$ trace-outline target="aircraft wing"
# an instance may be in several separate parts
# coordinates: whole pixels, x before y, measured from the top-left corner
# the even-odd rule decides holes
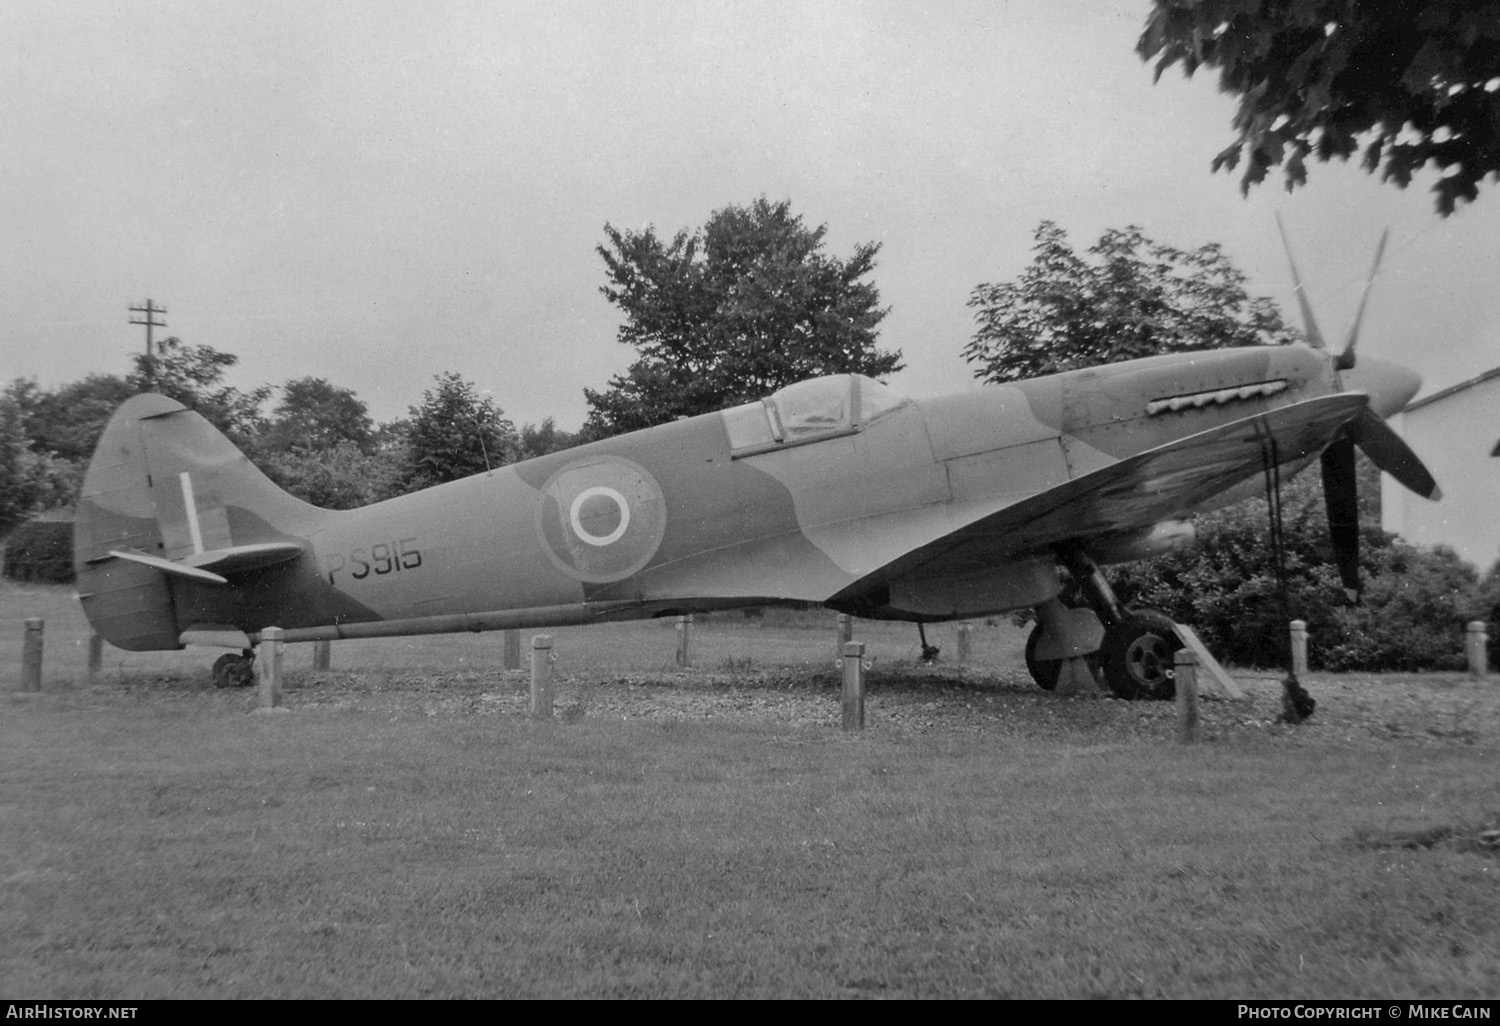
[[[1344,426],[1359,416],[1369,403],[1364,394],[1341,394],[1308,400],[1211,429],[1133,456],[978,517],[954,531],[905,553],[865,579],[888,578],[922,568],[925,573],[960,573],[1070,541],[1142,529],[1181,516],[1228,489],[1263,474],[1273,438],[1278,464],[1303,464],[1332,442]]]

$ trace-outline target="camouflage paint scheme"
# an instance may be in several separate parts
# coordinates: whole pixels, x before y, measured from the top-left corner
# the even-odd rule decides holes
[[[1420,385],[1412,371],[1366,355],[1354,369],[1335,374],[1328,351],[1296,345],[1161,356],[913,402],[864,377],[841,375],[793,385],[765,401],[593,443],[351,511],[322,511],[283,493],[199,415],[160,395],[139,395],[120,406],[101,438],[82,489],[74,543],[80,598],[95,631],[128,651],[179,648],[186,640],[246,647],[272,624],[293,641],[588,623],[773,603],[813,603],[868,617],[934,622],[1044,604],[1059,594],[1058,553],[1074,547],[1103,564],[1142,557],[1182,539],[1181,518],[1259,490],[1271,438],[1284,476],[1305,466],[1368,409],[1383,418],[1400,411]]]

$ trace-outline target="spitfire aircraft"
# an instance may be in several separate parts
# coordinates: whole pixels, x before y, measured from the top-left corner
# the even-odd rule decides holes
[[[1270,468],[1288,477],[1321,457],[1338,558],[1347,583],[1357,587],[1353,447],[1418,494],[1436,498],[1438,487],[1415,454],[1382,421],[1403,409],[1421,384],[1415,373],[1389,360],[1355,355],[1355,330],[1340,354],[1326,348],[1304,303],[1309,343],[1156,356],[917,401],[867,377],[843,373],[795,383],[761,400],[558,452],[350,511],[317,509],[281,491],[203,417],[161,394],[143,394],[126,401],[109,420],[85,477],[75,528],[75,560],[81,603],[95,632],[126,651],[173,649],[192,643],[232,648],[214,668],[219,684],[246,680],[262,628],[278,626],[290,642],[597,623],[775,604],[813,604],[862,617],[929,623],[1032,608],[1039,619],[1026,650],[1028,667],[1043,688],[1056,684],[1062,659],[1097,653],[1107,685],[1124,698],[1170,696],[1173,624],[1160,612],[1122,607],[1098,568],[1191,543],[1193,514],[1256,494]]]

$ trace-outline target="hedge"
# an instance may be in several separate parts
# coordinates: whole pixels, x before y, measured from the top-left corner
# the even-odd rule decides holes
[[[1370,525],[1361,532],[1362,597],[1358,605],[1349,605],[1333,562],[1320,494],[1303,488],[1285,508],[1286,565],[1291,618],[1304,620],[1309,626],[1309,661],[1313,668],[1334,671],[1462,670],[1465,666],[1465,624],[1500,611],[1500,589],[1492,573],[1482,584],[1477,570],[1446,547],[1415,547]],[[1177,621],[1192,625],[1220,659],[1242,666],[1271,668],[1287,665],[1288,635],[1263,501],[1254,500],[1198,518],[1199,543],[1190,549],[1150,561],[1111,569],[1110,577],[1125,603],[1159,608]]]
[[[5,540],[3,574],[8,579],[27,582],[56,583],[70,583],[74,582],[73,559],[73,523],[65,521],[32,521],[17,527]]]

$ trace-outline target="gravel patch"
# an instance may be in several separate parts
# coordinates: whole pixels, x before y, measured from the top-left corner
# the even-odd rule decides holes
[[[1253,735],[1298,743],[1355,742],[1436,745],[1488,745],[1500,738],[1500,677],[1478,682],[1458,674],[1312,675],[1303,682],[1318,703],[1316,714],[1298,727],[1283,723],[1280,675],[1232,672],[1247,698],[1239,703],[1205,693],[1199,708],[1207,740]],[[981,670],[955,665],[900,664],[873,668],[867,681],[866,722],[868,731],[975,732],[1043,738],[1086,735],[1093,742],[1175,737],[1177,713],[1171,702],[1127,702],[1108,697],[1065,697],[1040,691],[1022,671]],[[840,678],[835,668],[807,666],[731,672],[687,671],[586,678],[559,674],[554,683],[556,716],[565,723],[598,718],[655,721],[709,721],[837,728],[840,721]],[[292,676],[286,698],[292,708],[373,703],[394,713],[525,717],[530,683],[526,671],[468,673],[304,673]]]

